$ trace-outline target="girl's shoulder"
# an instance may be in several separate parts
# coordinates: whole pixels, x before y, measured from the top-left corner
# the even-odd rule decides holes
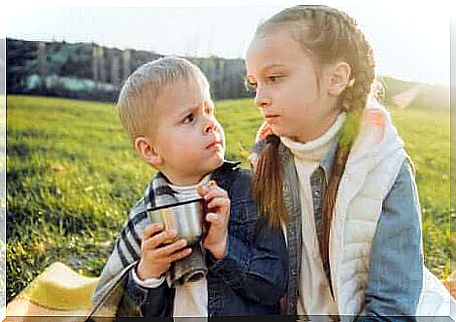
[[[393,193],[397,195],[399,194],[403,196],[398,200],[406,200],[406,196],[407,198],[413,196],[416,192],[415,174],[415,170],[412,162],[410,158],[406,158],[403,162],[399,171],[395,179],[393,186],[392,186],[389,194]]]

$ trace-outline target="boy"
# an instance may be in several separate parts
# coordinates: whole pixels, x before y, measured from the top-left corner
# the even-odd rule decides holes
[[[248,172],[239,168],[238,163],[224,161],[225,141],[223,129],[216,119],[207,81],[199,68],[183,58],[167,57],[143,65],[128,78],[120,94],[118,105],[121,121],[141,158],[159,171],[147,188],[144,197],[136,203],[108,261],[103,271],[93,297],[93,315],[180,316],[206,316],[279,314],[279,299],[285,293],[287,277],[287,262],[285,241],[280,231],[272,231],[256,210],[255,204],[250,197],[250,176]],[[198,196],[197,188],[203,196],[209,210],[205,218],[209,229],[202,242],[205,254],[204,260],[208,274],[200,280],[170,287],[164,277],[171,264],[190,255],[192,251],[181,238],[176,241],[176,232],[164,229],[160,224],[150,224],[146,210],[163,205],[162,196],[173,197],[178,201],[187,200]],[[217,184],[207,184],[210,180]]]

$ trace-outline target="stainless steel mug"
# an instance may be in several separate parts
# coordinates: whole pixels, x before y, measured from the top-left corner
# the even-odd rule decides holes
[[[196,199],[192,200],[181,202],[150,210],[147,212],[152,223],[159,223],[163,224],[165,229],[174,229],[177,233],[176,240],[182,238],[186,240],[189,246],[199,243],[203,235],[204,207],[204,199]]]

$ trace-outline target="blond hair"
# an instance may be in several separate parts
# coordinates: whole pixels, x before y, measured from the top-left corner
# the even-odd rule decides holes
[[[144,64],[134,71],[126,80],[120,92],[117,104],[118,113],[122,124],[132,141],[139,136],[151,135],[150,128],[153,123],[152,116],[152,111],[156,105],[157,99],[163,89],[181,80],[190,82],[209,90],[209,85],[207,79],[198,67],[189,61],[185,59],[173,56],[167,56]]]

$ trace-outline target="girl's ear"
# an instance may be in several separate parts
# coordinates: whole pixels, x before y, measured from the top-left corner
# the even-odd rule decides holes
[[[149,138],[142,136],[140,136],[134,139],[134,146],[137,151],[144,160],[149,164],[154,167],[158,169],[163,163],[163,159]]]
[[[329,96],[339,96],[345,89],[350,82],[351,68],[348,63],[341,61],[343,62],[338,62],[331,67],[329,78]]]

